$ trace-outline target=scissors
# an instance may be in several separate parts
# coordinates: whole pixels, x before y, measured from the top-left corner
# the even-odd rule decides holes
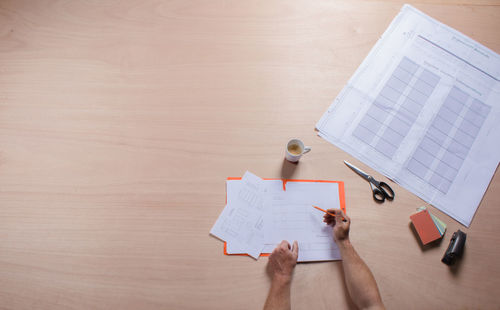
[[[370,175],[348,162],[344,161],[345,164],[355,172],[370,183],[371,188],[373,193],[373,199],[380,203],[384,202],[386,199],[392,201],[395,196],[394,192],[390,186],[384,182],[380,182],[376,180]]]

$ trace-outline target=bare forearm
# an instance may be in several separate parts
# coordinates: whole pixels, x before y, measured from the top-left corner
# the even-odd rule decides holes
[[[264,310],[290,310],[291,308],[290,296],[291,284],[291,278],[285,277],[275,277],[272,281],[270,290],[264,306]]]
[[[360,309],[384,309],[384,308],[376,282],[371,271],[352,246],[349,239],[337,242],[342,256],[342,261],[345,277],[346,284],[351,298]]]

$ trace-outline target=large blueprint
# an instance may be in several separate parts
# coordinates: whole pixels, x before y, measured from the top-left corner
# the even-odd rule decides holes
[[[500,160],[500,56],[489,49],[410,6],[405,5],[342,91],[316,125],[320,136],[351,154],[465,225],[469,226]]]

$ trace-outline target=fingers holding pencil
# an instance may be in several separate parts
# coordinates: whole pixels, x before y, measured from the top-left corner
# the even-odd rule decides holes
[[[331,215],[331,213],[335,214],[335,209],[328,209],[329,212],[324,215],[323,220],[326,224],[334,226],[336,222],[336,217]]]
[[[333,236],[335,241],[337,242],[345,240],[348,240],[349,236],[350,225],[351,221],[349,217],[341,210],[339,209],[334,210],[334,211],[336,215],[334,219],[332,224],[331,224],[333,228]]]
[[[324,219],[323,221],[329,225],[333,226],[337,223],[346,222],[350,222],[350,220],[348,216],[340,209],[328,209],[327,211],[326,209],[326,214],[324,215]]]
[[[326,213],[324,216],[324,222],[333,227],[332,233],[335,241],[340,241],[345,240],[349,238],[349,234],[351,219],[340,209],[331,209],[325,210],[313,205],[316,209]]]

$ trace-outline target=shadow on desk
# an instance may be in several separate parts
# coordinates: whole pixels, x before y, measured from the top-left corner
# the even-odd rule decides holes
[[[293,175],[295,174],[299,164],[299,162],[293,163],[283,158],[283,161],[281,171],[281,178],[284,179],[292,179]]]

